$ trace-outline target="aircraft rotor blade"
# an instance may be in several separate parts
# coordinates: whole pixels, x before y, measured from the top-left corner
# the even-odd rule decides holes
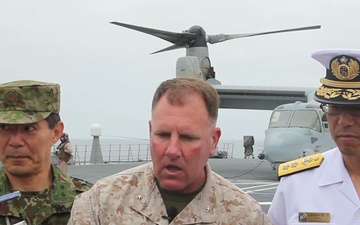
[[[264,32],[257,33],[253,33],[235,34],[222,34],[212,35],[208,35],[207,39],[210,44],[213,44],[229,40],[238,38],[242,38],[254,36],[258,36],[262,35],[279,33],[288,32],[301,31],[305,30],[320,29],[321,27],[321,25],[314,25],[316,26],[311,26],[296,28],[280,30]]]
[[[184,47],[194,41],[195,37],[194,33],[185,32],[179,33],[155,29],[138,26],[123,23],[117,22],[109,22],[112,24],[124,27],[130,29],[149,34],[167,41],[172,43],[177,46],[179,46],[178,48]],[[159,52],[175,49],[176,48],[170,48],[171,47],[158,51]]]
[[[178,45],[174,45],[170,46],[166,48],[153,52],[150,54],[154,54],[158,53],[172,50],[181,48],[185,48],[187,46],[185,45],[182,46]]]

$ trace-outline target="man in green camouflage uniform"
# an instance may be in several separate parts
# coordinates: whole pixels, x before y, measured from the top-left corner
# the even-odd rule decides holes
[[[152,117],[149,122],[151,155],[152,162],[122,172],[99,180],[90,190],[79,195],[75,199],[68,225],[93,225],[108,224],[125,225],[129,224],[144,225],[163,225],[168,224],[175,225],[194,224],[231,225],[235,224],[250,225],[268,225],[272,224],[256,201],[231,182],[212,171],[208,163],[208,158],[214,154],[221,134],[220,128],[216,126],[219,104],[219,97],[215,89],[208,83],[202,80],[186,78],[176,78],[164,82],[158,87],[153,98],[152,109]]]
[[[78,194],[89,189],[91,184],[83,180],[71,177],[51,164],[51,148],[59,139],[64,129],[64,125],[59,116],[60,104],[60,88],[58,84],[27,80],[8,82],[0,85],[0,159],[3,165],[0,171],[0,196],[17,190],[22,194],[20,198],[0,204],[0,224],[55,225],[67,224],[74,198]]]

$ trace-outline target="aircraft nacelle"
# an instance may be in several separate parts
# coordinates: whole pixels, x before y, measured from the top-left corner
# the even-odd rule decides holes
[[[176,66],[176,77],[189,77],[207,80],[211,78],[215,78],[215,71],[214,73],[213,67],[211,67],[210,59],[206,56],[199,59],[197,56],[187,56],[185,57],[181,57],[177,59]]]

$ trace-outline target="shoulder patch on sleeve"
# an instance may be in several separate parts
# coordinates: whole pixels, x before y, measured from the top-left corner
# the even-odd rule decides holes
[[[318,153],[316,154],[315,154],[304,157],[286,162],[279,165],[278,172],[278,176],[280,177],[295,173],[320,166],[324,158],[323,154],[319,153]]]
[[[72,180],[76,188],[76,191],[79,193],[89,190],[92,186],[93,184],[89,182],[82,179],[77,178],[73,177],[71,177]]]

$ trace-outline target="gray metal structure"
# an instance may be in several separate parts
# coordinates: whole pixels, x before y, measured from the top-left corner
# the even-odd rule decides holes
[[[99,136],[93,136],[92,148],[91,152],[90,161],[91,164],[104,163],[101,149],[100,140]]]

